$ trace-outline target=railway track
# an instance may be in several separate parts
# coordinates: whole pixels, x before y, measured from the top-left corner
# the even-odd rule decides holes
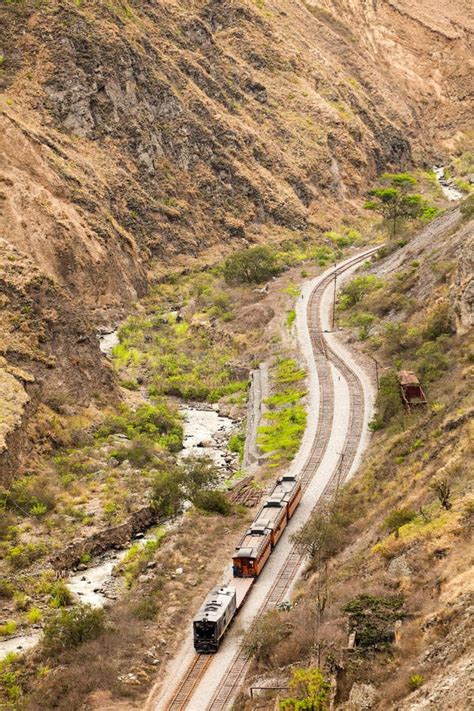
[[[168,706],[169,711],[181,711],[185,709],[188,701],[193,692],[206,670],[210,663],[212,656],[208,655],[197,654],[194,658],[191,664],[176,690],[174,695]]]
[[[364,394],[358,376],[334,351],[326,342],[323,334],[320,305],[323,294],[332,280],[376,252],[379,248],[373,248],[345,263],[328,274],[313,291],[308,301],[307,316],[314,360],[317,368],[319,385],[319,416],[313,444],[300,474],[303,491],[307,488],[323,459],[329,443],[334,417],[334,390],[330,366],[330,362],[340,371],[348,383],[350,398],[350,410],[348,427],[344,445],[344,455],[318,500],[315,509],[332,499],[337,489],[346,479],[356,455],[363,427]],[[247,654],[241,649],[235,656],[208,707],[208,711],[226,711],[246,673],[249,662]],[[293,545],[257,614],[259,617],[284,599],[304,559]],[[187,704],[210,663],[211,657],[207,655],[196,655],[167,707],[167,711],[180,711],[187,708]]]
[[[318,374],[320,397],[320,405],[317,429],[312,448],[300,474],[303,491],[307,488],[322,460],[328,445],[334,416],[334,392],[329,363],[337,367],[348,383],[351,402],[348,427],[344,445],[344,457],[328,482],[313,510],[324,505],[333,497],[337,489],[346,479],[356,455],[363,428],[364,395],[360,381],[356,374],[333,350],[325,341],[321,324],[320,304],[322,296],[334,277],[334,271],[320,282],[310,297],[307,312],[311,341]],[[241,649],[232,661],[225,677],[221,682],[208,707],[208,711],[228,711],[229,705],[246,673],[249,662],[248,655]],[[259,617],[284,599],[290,586],[304,559],[293,546],[271,588],[257,614]],[[373,249],[353,259],[335,270],[336,276],[346,271],[373,254],[378,250]]]

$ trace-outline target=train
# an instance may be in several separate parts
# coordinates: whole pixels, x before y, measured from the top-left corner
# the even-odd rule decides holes
[[[202,654],[216,653],[225,634],[249,592],[252,585],[261,573],[267,561],[282,535],[302,498],[302,488],[299,478],[291,474],[285,474],[278,479],[269,496],[265,499],[252,523],[236,547],[232,560],[233,584],[224,584],[211,590],[193,620],[193,637],[195,650]]]

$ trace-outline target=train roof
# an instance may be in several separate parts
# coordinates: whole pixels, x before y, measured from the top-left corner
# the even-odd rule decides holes
[[[231,602],[236,596],[236,590],[234,587],[227,585],[223,585],[213,589],[208,595],[194,618],[194,622],[205,621],[217,622],[221,618],[222,614]]]
[[[267,529],[273,529],[278,521],[282,516],[286,516],[286,502],[283,496],[281,500],[278,504],[270,503],[268,499],[261,508],[255,520],[251,525],[250,530],[252,533],[263,532]]]
[[[282,478],[284,477],[278,479],[269,496],[269,500],[274,497],[292,493],[294,491],[300,486],[300,481],[295,477]]]
[[[234,552],[233,558],[248,558],[257,559],[261,554],[263,550],[270,540],[270,529],[263,525],[260,533],[252,533],[252,529],[249,529]]]

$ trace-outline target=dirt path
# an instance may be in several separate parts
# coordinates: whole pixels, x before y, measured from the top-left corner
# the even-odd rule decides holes
[[[212,658],[185,707],[189,711],[203,711],[207,709],[229,709],[239,687],[238,682],[225,689],[231,670],[235,677],[237,668],[240,683],[244,679],[246,661],[238,666],[242,634],[251,626],[253,619],[267,609],[269,595],[275,582],[285,569],[293,547],[289,538],[309,517],[316,503],[329,489],[341,467],[341,454],[351,447],[351,456],[346,463],[344,478],[351,477],[368,442],[367,423],[371,417],[375,393],[371,379],[358,363],[352,353],[339,341],[337,334],[323,333],[331,329],[333,293],[333,280],[327,278],[334,272],[331,268],[304,286],[296,308],[298,340],[307,363],[309,375],[308,418],[306,431],[298,454],[290,469],[301,474],[307,470],[321,434],[320,420],[328,419],[327,432],[315,469],[311,471],[304,497],[300,505],[224,641],[217,655]],[[184,674],[195,657],[190,634],[170,667],[159,697],[153,691],[146,708],[156,711],[167,711],[177,682]],[[358,266],[358,262],[338,277],[338,287]],[[288,596],[301,570],[301,564],[283,594]],[[340,270],[354,259],[353,257],[337,266]],[[355,429],[354,414],[356,409],[359,426]],[[351,441],[352,432],[357,430],[357,441]],[[231,581],[230,565],[225,577]],[[331,356],[336,363],[340,359],[338,368],[331,361]],[[318,291],[318,300],[313,299]]]

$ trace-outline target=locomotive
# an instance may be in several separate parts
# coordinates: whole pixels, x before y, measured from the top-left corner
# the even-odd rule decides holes
[[[223,585],[213,589],[209,594],[193,620],[193,626],[194,646],[197,652],[202,653],[213,653],[217,652],[220,642],[235,614],[236,610],[236,589],[228,585]]]
[[[246,597],[254,581],[260,574],[299,503],[302,496],[301,482],[294,475],[286,474],[278,479],[273,489],[260,508],[253,522],[239,543],[232,559],[232,567],[235,585],[223,585],[212,590],[209,594],[193,620],[194,647],[198,653],[214,653],[218,650],[221,640]],[[237,596],[236,586],[242,587]]]

